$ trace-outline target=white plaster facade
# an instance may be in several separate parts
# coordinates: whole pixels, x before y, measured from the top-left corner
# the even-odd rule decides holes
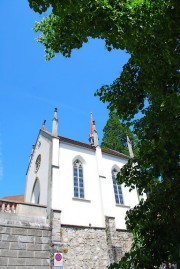
[[[114,168],[118,171],[129,160],[127,156],[111,150],[104,150],[97,146],[86,144],[66,138],[58,136],[56,130],[57,126],[53,126],[53,135],[42,128],[39,133],[36,143],[32,152],[27,172],[25,198],[25,202],[37,202],[53,209],[61,210],[61,224],[67,225],[86,226],[105,228],[105,216],[115,217],[116,229],[126,229],[125,222],[125,215],[127,210],[135,206],[139,201],[136,189],[130,192],[128,188],[122,185],[122,190],[124,203],[120,205],[115,203],[115,198],[112,179],[112,171]],[[77,159],[81,161],[83,169],[84,191],[84,198],[74,198],[73,162]],[[38,198],[38,188],[35,183],[37,181],[39,185],[39,201]],[[39,164],[37,161],[39,154],[41,158]],[[57,118],[55,124],[57,124]]]

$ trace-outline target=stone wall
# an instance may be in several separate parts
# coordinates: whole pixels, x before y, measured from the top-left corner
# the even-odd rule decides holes
[[[115,231],[114,236],[111,240],[111,245],[108,245],[107,241],[108,237],[106,229],[102,229],[89,227],[80,227],[66,226],[62,225],[61,228],[61,238],[62,240],[58,250],[63,253],[64,261],[64,265],[63,269],[105,269],[109,264],[114,262],[118,262],[120,259],[129,248],[130,247],[131,239],[130,235],[125,231]]]
[[[60,221],[60,211],[59,214],[59,219],[58,217],[58,213],[57,211],[52,219],[54,219],[56,224],[52,230],[53,237],[52,244],[52,252],[59,252],[63,253],[63,269],[106,269],[111,263],[118,262],[125,253],[125,252],[129,250],[131,243],[131,235],[125,231],[120,230],[116,230],[115,225],[115,219],[110,217],[106,217],[106,228],[85,227],[81,227],[66,225],[62,225],[58,224],[58,218]]]
[[[10,202],[2,202],[0,199],[0,269],[51,269],[55,268],[53,264],[54,258],[54,253],[59,252],[63,253],[63,269],[106,269],[109,263],[118,262],[125,252],[129,250],[131,242],[131,235],[125,231],[116,230],[115,223],[115,219],[111,217],[106,217],[106,228],[86,227],[81,227],[66,225],[61,225],[61,211],[57,210],[52,210],[50,216],[47,216],[47,211],[46,207],[29,204],[13,204]]]
[[[126,252],[128,252],[131,246],[132,239],[131,234],[124,230],[116,230],[115,223],[115,219],[112,217],[107,217],[105,218],[106,226],[106,239],[108,247],[109,258],[109,262],[112,263],[117,262],[123,257]]]
[[[78,227],[67,226],[63,226],[61,229],[62,241],[63,245],[64,259],[64,269],[105,269],[108,264],[109,264],[109,260],[108,249],[106,241],[106,234],[105,229]]]
[[[11,203],[6,203],[3,211],[3,213],[1,209],[0,216],[0,269],[38,269],[42,268],[45,269],[50,268],[50,245],[51,231],[48,224],[46,214],[46,209],[42,207],[38,207],[29,205],[17,204],[13,207]]]

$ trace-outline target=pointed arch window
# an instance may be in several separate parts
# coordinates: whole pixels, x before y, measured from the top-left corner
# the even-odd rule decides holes
[[[74,197],[77,198],[84,198],[84,188],[83,171],[83,167],[81,161],[78,159],[74,161],[73,165],[73,169],[74,185]]]
[[[40,179],[36,178],[33,188],[33,190],[31,198],[31,202],[37,204],[39,204],[40,196],[40,185],[39,180]]]
[[[114,191],[115,199],[116,204],[124,204],[122,189],[121,185],[119,183],[118,185],[116,179],[118,171],[115,169],[113,169],[112,172],[112,178]]]

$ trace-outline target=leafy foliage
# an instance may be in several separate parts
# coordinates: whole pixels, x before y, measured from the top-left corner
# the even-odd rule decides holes
[[[109,118],[103,130],[104,134],[102,140],[101,147],[110,148],[110,149],[118,151],[124,154],[129,155],[129,152],[127,142],[127,135],[128,135],[131,141],[132,144],[133,142],[133,147],[136,152],[137,147],[136,144],[137,144],[137,140],[133,134],[133,133],[126,125],[121,122],[120,121],[118,116],[116,112],[112,112],[112,110],[109,114]]]
[[[140,193],[145,192],[149,194],[147,200],[143,201],[136,207],[128,212],[126,220],[127,228],[133,233],[133,242],[131,250],[119,263],[110,267],[115,268],[130,269],[157,268],[165,259],[180,263],[180,208],[179,204],[180,178],[179,168],[180,164],[180,128],[179,65],[179,38],[180,26],[179,19],[180,9],[179,0],[90,0],[63,0],[59,1],[51,0],[29,0],[30,7],[41,14],[49,8],[51,14],[35,25],[35,31],[43,32],[37,40],[46,46],[47,59],[54,57],[56,53],[62,53],[65,57],[70,57],[72,49],[79,49],[90,37],[104,39],[108,50],[115,48],[127,51],[131,56],[119,77],[110,85],[104,85],[95,93],[104,102],[108,102],[108,106],[111,111],[117,111],[119,118],[134,126],[134,130],[140,141],[139,145],[139,154],[126,165],[119,176],[119,182],[124,183],[132,188],[136,185]],[[136,113],[142,112],[142,118],[138,120],[133,120]],[[147,102],[148,106],[143,105]]]

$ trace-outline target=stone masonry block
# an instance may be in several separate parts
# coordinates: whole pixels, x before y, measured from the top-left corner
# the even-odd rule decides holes
[[[41,237],[43,235],[43,231],[42,230],[32,229],[28,229],[27,234],[30,235],[38,237]]]
[[[7,266],[3,266],[1,267],[0,265],[0,269],[17,269],[17,267],[15,266],[9,266],[11,267]],[[22,269],[24,267],[19,267]]]
[[[4,242],[0,241],[0,249],[9,249],[10,243],[8,242]]]
[[[45,259],[49,258],[50,254],[49,255],[49,251],[37,251],[35,252],[34,253],[34,257],[38,258]]]
[[[0,226],[0,233],[6,233],[6,227],[2,226]]]
[[[41,247],[42,245],[42,250],[45,251],[49,251],[50,250],[50,246],[47,244],[42,244]]]
[[[9,235],[11,228],[9,227],[0,226],[0,234],[3,233],[8,233]]]
[[[15,266],[9,266],[11,267],[7,266],[1,266],[0,264],[0,269],[17,269],[17,267]],[[20,267],[21,269],[23,268],[21,267]]]
[[[49,269],[50,268],[48,264],[47,266],[34,266],[33,269]],[[25,268],[27,269],[27,267]],[[30,268],[32,269],[32,267]],[[17,269],[19,269],[18,267]],[[57,266],[57,268],[58,268],[58,267]],[[0,269],[1,269],[1,268],[0,267]],[[21,269],[22,269],[22,268],[21,267]]]
[[[15,242],[11,242],[10,245],[10,249],[13,250],[21,250],[22,248],[22,250],[26,249],[26,244],[25,243]]]
[[[18,255],[18,251],[16,250],[12,250],[0,249],[0,257],[15,257],[15,259]]]
[[[55,212],[54,210],[53,215],[53,219],[57,219],[60,220],[61,218],[61,212]]]
[[[44,266],[49,266],[50,264],[50,259],[42,259],[41,261],[42,263],[41,264],[43,267],[44,269]]]
[[[0,262],[1,266],[6,266],[8,262],[8,258],[2,257],[0,257]]]
[[[19,250],[18,253],[18,257],[21,258],[25,258],[25,257],[29,258],[33,258],[34,256],[34,252],[33,251]]]
[[[8,241],[8,239],[9,235],[7,234],[0,234],[0,241]]]
[[[49,237],[50,235],[50,231],[48,230],[43,230],[42,232],[44,237]]]
[[[27,259],[23,259],[25,260],[25,264],[29,266],[31,265],[32,266],[36,266],[41,265],[41,259],[33,258],[25,258]]]
[[[19,266],[25,266],[25,259],[13,258],[9,258],[8,266],[12,266],[10,265],[16,266],[14,265]]]
[[[19,236],[18,239],[18,241],[23,243],[34,242],[34,237],[32,236]]]
[[[58,242],[62,241],[60,240],[60,236],[59,236],[55,235],[57,236],[52,236],[52,242],[60,241]]]
[[[59,221],[54,220],[52,224],[52,227],[55,227],[60,228],[61,225]]]
[[[6,234],[2,234],[2,236],[1,240],[3,241],[14,242],[18,242],[18,236],[16,235]]]
[[[46,237],[36,237],[35,239],[35,243],[44,244],[48,244],[50,240],[50,238]]]
[[[35,251],[39,251],[43,250],[43,246],[45,245],[42,244],[28,243],[27,244],[26,248],[29,252],[29,250],[32,251],[30,250]]]
[[[25,266],[26,267],[24,268],[24,266],[23,267],[21,266],[17,266],[15,269],[33,269],[35,268],[32,266]],[[10,269],[12,268],[10,266],[10,268],[8,267]],[[1,269],[1,268],[0,267],[0,269]]]
[[[14,228],[11,230],[11,234],[16,235],[27,235],[27,229],[23,228]]]

